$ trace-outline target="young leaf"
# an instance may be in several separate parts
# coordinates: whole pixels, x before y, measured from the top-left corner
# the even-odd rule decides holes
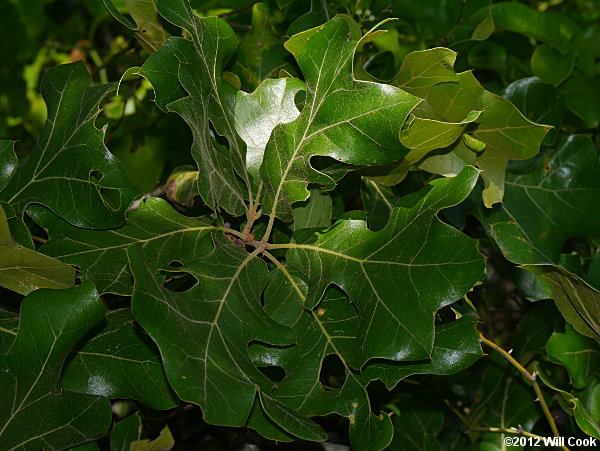
[[[77,392],[100,395],[110,399],[121,398],[138,400],[152,409],[168,409],[176,406],[178,402],[167,381],[158,350],[153,342],[142,332],[136,329],[130,310],[122,309],[108,313],[105,322],[86,343],[73,353],[64,370],[62,384],[65,389]]]
[[[0,204],[0,285],[17,292],[25,295],[38,288],[65,288],[73,286],[75,279],[75,268],[31,249],[24,247],[12,240],[6,214]]]
[[[0,397],[0,441],[5,449],[38,449],[43,448],[64,449],[99,437],[107,430],[111,420],[111,407],[107,400],[102,397],[65,391],[59,386],[60,374],[65,359],[80,339],[104,317],[104,306],[92,284],[86,281],[82,285],[66,290],[39,290],[32,293],[23,301],[18,333],[7,355],[0,355],[0,383],[5,394]]]
[[[48,107],[48,119],[30,156],[14,175],[4,191],[0,192],[0,199],[12,204],[20,214],[32,203],[41,203],[72,224],[80,227],[101,228],[119,226],[123,221],[124,213],[137,193],[127,180],[121,165],[110,153],[104,144],[104,132],[95,128],[94,121],[99,112],[98,104],[114,89],[114,85],[90,86],[90,77],[83,63],[77,63],[57,66],[49,71],[42,82],[41,91]],[[9,159],[1,163],[3,174],[12,163]]]
[[[292,220],[291,204],[308,198],[307,183],[318,183],[333,189],[335,184],[332,178],[310,167],[310,158],[316,155],[328,156],[345,163],[368,165],[389,163],[402,157],[407,152],[398,141],[399,130],[411,109],[419,102],[417,98],[393,86],[355,80],[352,74],[353,59],[361,36],[357,25],[343,17],[339,17],[314,30],[297,54],[296,58],[306,80],[307,94],[305,105],[299,117],[293,122],[276,127],[266,149],[261,173],[265,186],[263,210],[284,220]]]

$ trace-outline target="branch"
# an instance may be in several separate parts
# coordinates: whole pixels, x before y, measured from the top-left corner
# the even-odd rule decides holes
[[[560,437],[554,418],[551,413],[546,402],[539,385],[537,382],[537,372],[531,373],[528,371],[509,353],[492,341],[483,336],[482,332],[478,332],[480,341],[498,352],[511,364],[532,383],[535,393],[549,424],[552,431],[555,437]],[[568,451],[570,450],[565,446],[561,446],[561,449]]]

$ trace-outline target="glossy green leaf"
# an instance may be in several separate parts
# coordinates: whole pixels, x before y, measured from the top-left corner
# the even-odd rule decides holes
[[[192,39],[172,38],[141,67],[140,74],[150,81],[161,100],[171,101],[164,107],[179,114],[189,125],[194,138],[191,151],[201,174],[198,180],[199,193],[206,203],[217,212],[221,207],[229,213],[238,216],[244,212],[246,200],[250,193],[250,179],[245,167],[246,151],[245,145],[236,132],[231,110],[235,90],[222,79],[223,66],[236,50],[237,44],[234,32],[224,20],[216,17],[201,18],[196,15],[187,1],[158,0],[158,11],[166,20],[184,29]],[[225,138],[229,145],[229,149],[225,149],[211,137],[211,124],[217,134]],[[179,83],[186,90],[187,96],[179,99]]]
[[[42,83],[41,90],[48,107],[48,120],[30,156],[14,175],[5,190],[0,193],[0,198],[12,204],[21,213],[31,203],[42,203],[74,225],[93,228],[115,227],[122,223],[125,211],[137,193],[127,180],[120,163],[109,153],[104,144],[104,131],[95,128],[94,121],[99,112],[98,105],[108,93],[113,90],[114,85],[90,86],[90,77],[82,62],[59,66],[49,71]],[[9,159],[0,163],[4,168],[12,163]]]
[[[575,54],[562,55],[547,44],[541,44],[536,47],[531,59],[531,65],[533,74],[538,77],[544,82],[557,86],[570,76],[574,66],[575,60]]]
[[[367,363],[364,369],[364,375],[370,379],[381,379],[389,389],[394,388],[400,380],[415,374],[429,374],[448,375],[459,371],[471,365],[483,356],[476,330],[477,321],[474,317],[464,316],[452,322],[435,328],[434,346],[429,359],[423,362],[392,362],[381,360],[377,360]]]
[[[309,159],[316,155],[328,156],[342,162],[354,164],[383,164],[400,159],[406,152],[398,141],[398,134],[401,126],[411,109],[418,103],[418,99],[397,88],[387,85],[354,80],[352,73],[353,57],[359,43],[360,33],[356,25],[343,18],[339,17],[316,29],[306,41],[296,57],[306,81],[307,97],[301,114],[295,121],[276,127],[266,149],[261,174],[264,181],[263,211],[285,220],[291,220],[291,204],[308,198],[307,183],[317,183],[333,189],[334,183],[329,176],[310,168]]]
[[[65,288],[73,286],[75,281],[75,268],[31,249],[25,247],[12,240],[6,214],[0,205],[0,285],[24,295],[38,288]]]
[[[204,420],[213,424],[240,426],[246,423],[255,398],[263,391],[269,392],[272,384],[251,362],[244,347],[252,340],[279,345],[290,344],[290,331],[265,316],[260,305],[260,294],[266,284],[268,274],[266,264],[256,257],[258,250],[250,254],[215,234],[212,239],[214,248],[209,252],[197,255],[194,260],[177,269],[191,274],[199,281],[198,285],[184,292],[173,292],[164,287],[156,275],[156,267],[149,266],[149,260],[141,244],[130,246],[128,253],[135,280],[132,308],[134,316],[159,346],[169,382],[181,399],[199,404],[202,408]],[[281,421],[282,410],[269,402],[261,404],[270,417]],[[299,423],[308,421],[296,414],[288,420]],[[197,240],[191,235],[187,243],[193,243]],[[326,438],[319,434],[311,439]],[[299,433],[290,427],[292,433]]]
[[[550,360],[565,366],[569,373],[573,387],[577,389],[583,389],[592,378],[600,376],[600,346],[594,341],[578,333],[574,328],[567,324],[564,333],[556,332],[549,339],[546,347],[548,354]]]
[[[41,207],[29,209],[31,216],[41,225],[52,230],[50,241],[39,249],[44,253],[80,268],[79,277],[83,280],[90,279],[94,281],[100,293],[114,293],[124,295],[132,295],[133,282],[126,255],[126,249],[134,244],[139,243],[147,249],[148,254],[154,256],[157,266],[165,266],[174,261],[185,262],[190,261],[199,253],[206,252],[211,248],[210,244],[203,243],[202,239],[205,234],[220,229],[203,218],[188,218],[177,213],[166,201],[156,198],[149,198],[144,201],[137,210],[128,213],[128,222],[121,228],[103,231],[93,231],[75,228]],[[193,239],[195,243],[191,248],[186,241]]]
[[[110,447],[111,451],[130,451],[132,442],[138,441],[140,438],[142,427],[141,417],[136,413],[131,415],[120,421],[115,423],[111,431],[110,440]]]
[[[246,160],[246,165],[250,173],[258,179],[260,167],[263,161],[265,149],[273,130],[277,125],[291,122],[299,116],[300,112],[297,108],[294,100],[297,93],[306,88],[301,80],[293,78],[266,79],[253,93],[238,91],[234,110],[235,118],[235,127],[239,135],[247,145]]]
[[[328,290],[323,299],[314,309],[303,312],[302,307],[306,300],[305,285],[292,268],[279,266],[281,273],[276,275],[271,283],[277,283],[277,289],[266,290],[265,309],[270,313],[278,312],[278,319],[294,329],[297,339],[297,346],[281,348],[254,345],[250,349],[257,364],[282,366],[286,374],[285,379],[272,387],[271,395],[288,406],[307,415],[326,415],[334,412],[349,419],[350,425],[350,438],[354,449],[382,450],[389,445],[393,432],[389,416],[385,413],[373,414],[366,386],[370,381],[349,366],[347,359],[349,347],[354,337],[359,320],[356,310],[341,291],[334,289]],[[337,388],[325,387],[320,380],[322,360],[330,354],[337,355],[345,372],[341,386]]]
[[[536,77],[529,77],[515,81],[506,87],[502,95],[514,104],[526,117],[535,122],[551,125],[557,129],[561,126],[565,109],[565,99],[563,94],[558,90],[552,86],[541,81]],[[548,135],[545,141],[556,136],[556,130],[552,130]]]
[[[65,389],[77,392],[100,395],[110,399],[122,398],[139,400],[145,405],[154,409],[168,409],[176,406],[178,401],[172,392],[166,378],[158,350],[152,341],[141,331],[135,328],[133,317],[127,308],[110,312],[106,318],[106,322],[96,329],[90,338],[72,354],[64,370],[62,384]]]
[[[436,219],[438,210],[457,204],[467,196],[477,180],[478,172],[473,168],[467,168],[457,177],[435,181],[418,196],[410,199],[394,210],[387,226],[379,232],[372,232],[367,229],[365,221],[355,220],[340,221],[308,243],[290,243],[287,260],[308,277],[308,306],[315,306],[328,285],[333,283],[343,289],[361,312],[361,322],[353,348],[347,358],[354,368],[361,368],[368,359],[376,357],[398,360],[416,360],[430,357],[434,339],[433,312],[460,297],[474,285],[483,271],[482,260],[473,241]]]
[[[60,386],[60,375],[63,363],[73,348],[88,331],[104,317],[104,307],[92,283],[86,282],[79,286],[68,290],[39,290],[31,294],[23,301],[18,332],[16,338],[7,354],[0,356],[0,381],[5,394],[0,398],[0,441],[5,449],[35,449],[45,448],[62,449],[100,437],[107,430],[111,420],[111,408],[107,400],[102,397],[65,391]]]

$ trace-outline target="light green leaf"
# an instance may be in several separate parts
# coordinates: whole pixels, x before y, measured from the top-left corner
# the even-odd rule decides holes
[[[145,440],[139,440],[132,442],[129,449],[132,451],[170,451],[175,445],[175,441],[170,430],[168,426],[165,426],[161,431],[159,437],[153,440],[143,439]]]
[[[425,98],[429,88],[437,84],[447,82],[459,82],[458,77],[453,68],[456,58],[456,52],[449,49],[440,47],[426,50],[412,52],[405,57],[398,73],[391,83],[396,86],[400,87],[410,93]]]
[[[124,0],[127,11],[131,16],[135,24],[121,13],[111,0],[102,0],[108,11],[121,23],[135,32],[135,36],[143,47],[150,53],[157,51],[170,35],[163,27],[159,19],[156,7],[156,0]]]
[[[262,163],[265,149],[273,130],[277,125],[291,122],[301,115],[295,104],[295,97],[298,92],[305,89],[305,85],[301,80],[294,78],[283,78],[279,79],[271,79],[263,81],[253,93],[238,91],[234,110],[236,131],[245,142],[247,147],[246,158],[246,166],[254,178],[259,179],[259,170]]]
[[[476,121],[482,112],[480,111],[470,111],[464,119],[459,122],[443,122],[426,118],[414,117],[406,129],[401,131],[400,136],[400,142],[411,150],[404,158],[405,161],[413,163],[421,159],[432,150],[448,147],[452,144],[461,136],[467,125]]]
[[[433,174],[437,174],[446,177],[453,177],[457,175],[467,166],[476,164],[476,160],[477,156],[474,151],[465,145],[464,140],[455,145],[451,151],[444,151],[437,153],[431,153],[418,164],[418,168],[424,170]]]
[[[134,320],[129,310],[122,309],[110,312],[102,326],[94,330],[94,335],[73,353],[64,370],[62,384],[65,389],[77,392],[100,395],[110,399],[120,398],[134,399],[153,409],[168,409],[176,406],[178,402],[167,381],[158,350],[151,340],[134,326]]]
[[[296,230],[304,228],[323,228],[331,226],[332,210],[332,200],[329,194],[319,189],[310,189],[310,196],[308,201],[296,204],[293,209],[293,218],[294,218],[292,230]]]
[[[12,240],[6,215],[1,205],[0,208],[0,285],[19,293],[25,295],[38,288],[65,288],[73,286],[75,281],[75,272],[74,268],[55,259],[23,246]]]
[[[488,7],[488,13],[485,17],[476,27],[473,31],[471,35],[471,39],[478,41],[482,41],[487,39],[494,33],[495,29],[494,17],[491,8]],[[491,0],[490,2],[490,7],[491,7]]]
[[[114,89],[114,85],[90,86],[90,77],[82,62],[58,66],[49,71],[42,82],[41,90],[48,107],[48,119],[31,154],[11,179],[4,191],[0,193],[0,199],[12,204],[20,214],[30,203],[43,203],[57,214],[76,226],[93,228],[114,227],[122,223],[125,211],[137,193],[127,180],[121,165],[109,152],[104,143],[104,132],[95,128],[94,121],[99,112],[98,104]],[[7,159],[5,164],[11,165],[11,159]]]
[[[418,103],[418,99],[397,88],[388,85],[354,80],[352,73],[353,57],[359,43],[360,33],[357,26],[342,17],[338,17],[314,31],[306,41],[296,57],[307,83],[307,98],[301,114],[295,121],[276,127],[266,149],[261,172],[265,187],[263,198],[263,210],[284,220],[292,220],[291,204],[308,198],[307,183],[317,183],[333,189],[334,182],[330,177],[311,168],[308,160],[315,155],[328,156],[345,163],[367,165],[390,163],[402,157],[406,152],[398,141],[398,134],[401,126],[411,109]]]
[[[394,210],[387,226],[379,232],[372,232],[367,229],[365,221],[357,220],[338,221],[332,228],[316,236],[313,242],[282,245],[289,248],[287,260],[308,278],[308,306],[315,306],[329,284],[335,284],[346,291],[361,313],[361,323],[347,360],[355,368],[361,368],[368,359],[376,357],[401,361],[430,358],[433,347],[434,335],[433,313],[443,306],[464,295],[475,283],[483,271],[482,259],[473,241],[437,219],[436,215],[439,210],[457,204],[467,196],[477,180],[478,172],[473,167],[465,169],[458,177],[437,180],[417,195],[409,196]]]
[[[111,407],[107,400],[102,397],[65,391],[60,386],[60,373],[66,357],[87,332],[104,317],[104,306],[92,284],[85,281],[82,285],[66,290],[39,290],[31,294],[23,301],[18,332],[16,338],[7,354],[0,356],[0,383],[5,393],[0,398],[0,441],[4,449],[36,450],[41,448],[64,449],[100,437],[108,429],[111,419]]]
[[[485,187],[483,198],[485,206],[489,208],[495,203],[501,202],[504,194],[504,178],[508,160],[520,160],[530,158],[536,154],[543,139],[548,131],[548,127],[539,126],[525,118],[509,101],[486,90],[482,87],[471,72],[458,73],[459,83],[444,83],[432,87],[427,97],[428,104],[436,111],[450,121],[460,121],[470,112],[474,110],[484,111],[479,118],[477,127],[470,133],[473,137],[485,143],[486,148],[477,158],[477,165],[481,169]]]

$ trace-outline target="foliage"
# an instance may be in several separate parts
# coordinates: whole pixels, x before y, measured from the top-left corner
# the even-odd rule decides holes
[[[600,217],[595,204],[600,192],[597,127],[600,123],[599,10],[593,2],[423,1],[346,0],[301,2],[296,0],[228,1],[171,0],[31,1],[0,0],[0,80],[6,88],[0,95],[0,378],[5,394],[0,400],[0,441],[5,449],[167,449],[200,445],[238,450],[245,442],[268,448],[274,442],[331,441],[360,450],[503,449],[506,435],[600,437]]]

